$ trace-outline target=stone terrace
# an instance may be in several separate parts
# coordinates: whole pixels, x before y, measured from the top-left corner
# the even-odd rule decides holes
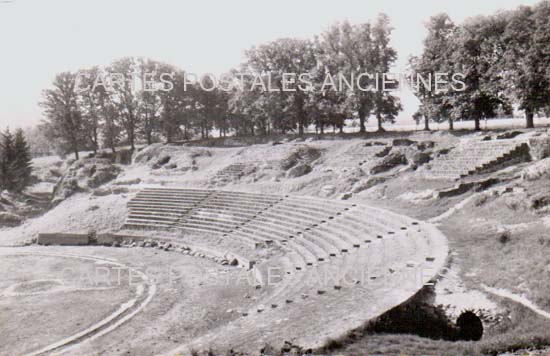
[[[526,141],[522,140],[513,140],[500,140],[484,141],[466,140],[447,154],[441,154],[430,163],[425,171],[426,178],[440,178],[457,180],[463,177],[495,167],[505,162],[522,156],[528,149]]]

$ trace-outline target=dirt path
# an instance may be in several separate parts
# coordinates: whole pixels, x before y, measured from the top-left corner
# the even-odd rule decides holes
[[[550,313],[541,309],[532,302],[523,296],[517,295],[509,291],[504,289],[500,289],[489,287],[483,284],[480,286],[486,291],[496,296],[508,299],[520,304],[524,306],[532,311],[537,314],[547,319],[550,319]]]

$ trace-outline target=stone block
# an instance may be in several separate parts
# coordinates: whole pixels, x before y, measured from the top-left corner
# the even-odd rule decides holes
[[[88,245],[90,241],[89,234],[75,233],[40,233],[38,237],[37,243],[41,245],[52,245],[69,246],[73,246]]]

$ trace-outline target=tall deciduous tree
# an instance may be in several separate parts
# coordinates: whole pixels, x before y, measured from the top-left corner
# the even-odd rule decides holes
[[[167,73],[171,73],[171,88],[164,88],[156,93],[160,99],[160,126],[167,142],[171,142],[175,139],[181,136],[182,126],[184,130],[183,138],[187,139],[188,131],[190,124],[191,115],[190,98],[191,90],[189,93],[186,89],[185,78],[185,73],[171,66],[163,66],[162,72]]]
[[[506,27],[506,18],[502,16],[480,17],[470,19],[460,26],[450,44],[453,48],[451,60],[453,67],[453,72],[464,74],[465,91],[450,91],[453,117],[458,119],[463,118],[475,120],[475,130],[481,130],[480,122],[482,119],[495,117],[497,109],[504,109],[508,112],[512,109],[504,93],[504,84],[500,63],[503,57],[504,51],[502,36]]]
[[[550,82],[550,65],[547,64],[550,63],[549,55],[550,57],[550,1],[544,0],[534,6],[534,21],[531,26],[535,29],[533,36],[534,36],[534,43],[536,44],[537,48],[544,57],[545,61],[541,64],[545,67],[545,76],[547,81]]]
[[[96,66],[85,70],[79,71],[78,75],[77,102],[81,112],[85,136],[93,152],[96,153],[100,146],[101,105],[102,101],[101,98],[103,87],[94,88],[94,83],[96,79],[100,74],[100,69]]]
[[[84,131],[85,126],[78,102],[78,96],[75,89],[76,79],[76,75],[69,72],[63,72],[56,76],[53,83],[53,88],[44,91],[41,105],[44,109],[45,115],[45,120],[43,126],[51,138],[63,144],[65,150],[74,153],[76,159],[79,159],[79,151],[82,147],[82,143],[85,142]]]
[[[384,131],[383,126],[384,122],[394,123],[398,113],[403,109],[399,99],[391,94],[390,85],[384,85],[384,77],[385,73],[389,73],[391,68],[397,59],[397,51],[390,45],[391,33],[393,29],[390,25],[390,20],[388,16],[384,14],[380,14],[377,19],[372,29],[374,60],[376,64],[376,71],[379,75],[376,78],[377,83],[375,92],[373,112],[377,120],[379,131]]]
[[[314,45],[312,41],[299,39],[286,38],[277,40],[261,46],[255,47],[246,52],[248,68],[255,74],[268,74],[272,80],[273,86],[279,88],[279,94],[286,103],[285,108],[285,114],[292,119],[293,126],[297,128],[300,135],[304,133],[304,130],[310,121],[309,114],[306,109],[309,92],[306,85],[298,85],[300,75],[310,75],[318,63],[315,56]]]
[[[356,112],[360,123],[360,132],[366,132],[365,123],[374,108],[374,100],[375,96],[371,90],[358,90],[358,86],[367,89],[372,83],[369,77],[363,74],[372,72],[377,66],[374,49],[374,42],[372,36],[372,26],[368,23],[353,25],[346,21],[333,26],[322,34],[317,40],[319,44],[319,63],[328,73],[337,78],[338,83],[343,85],[337,89],[345,90],[351,109]],[[344,78],[348,83],[352,84],[352,89],[345,83],[339,79]]]
[[[436,76],[442,73],[447,73],[447,79],[454,74],[449,72],[449,62],[448,58],[452,49],[449,47],[449,41],[455,31],[456,27],[447,14],[443,13],[431,17],[426,26],[428,33],[423,43],[423,53],[418,57],[411,57],[409,61],[412,76],[411,81],[414,87],[414,92],[421,104],[418,112],[424,119],[424,129],[429,130],[429,122],[432,120],[438,122],[448,119],[450,128],[453,128],[452,119],[449,114],[448,107],[445,103],[446,92],[438,92],[436,85]]]
[[[523,5],[513,13],[503,35],[506,48],[503,64],[504,75],[507,85],[507,92],[525,113],[527,128],[534,128],[534,115],[550,104],[550,82],[546,72],[550,61],[550,52],[546,52],[548,45],[544,42],[550,39],[550,34],[543,34],[550,31],[548,18],[550,14],[548,2],[543,2],[534,9]]]
[[[145,141],[150,145],[153,141],[153,135],[158,130],[161,111],[162,107],[161,96],[161,87],[163,84],[160,80],[163,73],[172,74],[176,69],[172,67],[147,58],[139,58],[137,68],[141,82],[141,88],[136,94],[138,101],[138,114],[140,118],[138,121],[137,130],[145,137]]]
[[[115,61],[109,68],[111,77],[116,78],[116,83],[113,83],[112,88],[114,92],[111,96],[113,102],[116,106],[118,110],[118,116],[126,134],[128,143],[133,151],[135,149],[136,139],[138,128],[140,124],[140,118],[139,114],[140,104],[140,99],[137,94],[135,76],[139,74],[134,58],[127,57]]]

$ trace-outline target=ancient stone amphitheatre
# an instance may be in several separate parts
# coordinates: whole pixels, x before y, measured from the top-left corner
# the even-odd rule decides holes
[[[43,215],[0,231],[0,269],[4,275],[0,281],[0,355],[171,355],[213,350],[258,354],[267,344],[278,350],[319,350],[361,328],[418,295],[429,282],[445,283],[445,272],[456,263],[457,257],[451,258],[448,239],[459,241],[451,229],[428,221],[444,221],[462,201],[503,182],[509,174],[514,180],[540,160],[541,142],[547,142],[546,131],[531,131],[512,138],[442,133],[388,134],[377,137],[340,138],[334,137],[300,139],[280,137],[253,144],[229,138],[212,144],[154,145],[138,150],[127,165],[110,163],[117,160],[108,154],[43,167],[46,173],[54,166],[62,172],[55,190],[56,205]],[[98,184],[97,172],[105,172],[116,166],[113,176]],[[460,310],[482,307],[467,304],[467,293],[454,307]],[[497,171],[500,181],[491,181]]]

